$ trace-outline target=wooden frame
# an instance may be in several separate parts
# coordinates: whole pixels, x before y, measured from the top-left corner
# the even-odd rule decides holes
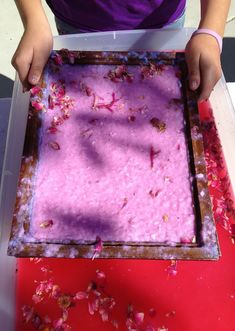
[[[195,208],[196,230],[196,238],[194,243],[184,244],[179,244],[172,246],[160,243],[139,242],[103,242],[103,248],[99,255],[100,258],[128,258],[151,259],[191,259],[195,260],[202,259],[218,259],[220,255],[216,231],[211,208],[211,203],[207,185],[206,169],[203,148],[203,144],[196,98],[196,94],[188,89],[187,78],[187,72],[184,53],[130,52],[70,52],[66,50],[58,52],[65,63],[70,63],[71,65],[88,64],[120,64],[125,63],[129,65],[138,65],[147,61],[159,62],[170,65],[179,65],[181,72],[182,93],[184,100],[184,113],[186,124],[185,129],[190,160],[190,170],[194,179],[192,185],[193,195]],[[25,202],[26,196],[17,196],[16,201],[13,219],[11,236],[9,244],[8,253],[10,255],[27,257],[31,256],[42,257],[48,256],[52,257],[75,257],[92,258],[94,255],[96,243],[89,241],[85,244],[80,244],[73,240],[64,242],[38,242],[29,237],[30,221],[30,213],[29,209],[25,210],[24,219],[18,217],[20,205]],[[30,109],[27,128],[19,182],[19,186],[21,190],[33,193],[27,182],[21,180],[26,174],[30,179],[35,173],[31,171],[36,167],[38,156],[38,134],[41,124],[40,115],[32,109]],[[50,253],[48,253],[48,247],[50,247]],[[71,63],[71,54],[73,59]]]

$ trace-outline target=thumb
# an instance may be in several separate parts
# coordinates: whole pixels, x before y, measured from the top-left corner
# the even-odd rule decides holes
[[[47,59],[45,59],[39,54],[34,54],[32,62],[30,68],[28,76],[28,82],[33,85],[34,85],[38,84],[42,75],[43,70],[45,65],[47,61]]]
[[[200,67],[199,62],[200,58],[199,54],[197,55],[190,54],[190,57],[188,54],[187,59],[187,60],[189,76],[189,85],[190,89],[194,91],[197,90],[200,85]]]

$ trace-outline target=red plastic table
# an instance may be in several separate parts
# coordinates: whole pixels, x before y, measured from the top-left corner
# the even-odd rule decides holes
[[[235,331],[235,245],[233,244],[231,224],[235,223],[230,194],[224,187],[227,182],[225,169],[221,164],[220,145],[215,140],[215,130],[208,105],[204,104],[200,107],[201,117],[203,121],[205,145],[208,165],[208,174],[222,256],[219,261],[180,261],[130,260],[105,260],[97,259],[93,260],[45,259],[40,260],[18,259],[17,285],[16,290],[17,303],[16,307],[17,317],[16,331],[31,331],[35,330],[52,331],[77,330],[88,331],[95,330],[110,331],[114,330],[149,331],[167,330],[172,331]],[[228,204],[224,207],[225,200]]]

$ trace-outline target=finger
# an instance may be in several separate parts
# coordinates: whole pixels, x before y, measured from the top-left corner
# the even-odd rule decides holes
[[[201,101],[207,100],[209,98],[212,91],[214,87],[220,76],[220,75],[212,65],[208,63],[206,64],[204,63],[201,67],[201,85],[200,94],[198,99],[199,103]]]
[[[189,80],[189,86],[191,90],[195,91],[199,87],[200,83],[200,68],[199,64],[200,56],[199,54],[194,54],[196,55],[192,56],[192,53],[188,54],[186,52],[186,57],[188,66]]]
[[[30,88],[28,82],[28,78],[27,80],[29,70],[30,68],[30,63],[24,58],[21,55],[16,53],[13,57],[11,62],[13,66],[16,70],[18,72],[19,78],[24,88],[24,90],[28,90]]]
[[[40,52],[38,52],[34,51],[34,53],[32,63],[29,71],[28,78],[28,82],[33,85],[35,85],[39,82],[42,75],[43,70],[45,65],[48,59],[43,56],[42,57]]]

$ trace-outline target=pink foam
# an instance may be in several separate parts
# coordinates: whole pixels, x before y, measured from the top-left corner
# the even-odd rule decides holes
[[[174,98],[181,98],[179,82],[172,67],[166,67],[162,74],[142,80],[139,66],[129,66],[127,70],[134,75],[133,83],[123,82],[115,83],[104,77],[113,66],[98,65],[72,67],[64,64],[59,74],[49,75],[48,86],[62,78],[66,81],[66,92],[75,102],[69,119],[57,127],[59,131],[53,134],[47,132],[54,116],[60,116],[61,112],[58,106],[48,110],[43,116],[42,136],[37,171],[35,179],[35,192],[32,207],[31,233],[35,238],[55,240],[68,239],[83,241],[92,240],[99,236],[105,241],[171,242],[176,243],[187,239],[191,240],[195,234],[195,220],[192,199],[191,186],[185,137],[183,132],[184,124],[182,105],[175,105],[170,101]],[[105,108],[93,109],[94,97],[81,90],[81,82],[90,88],[99,98],[94,102],[109,104],[113,98],[113,92],[118,100],[112,106],[113,111]],[[166,131],[160,132],[149,122],[153,118],[158,118],[166,124]],[[53,220],[53,225],[45,228],[40,225],[46,220]],[[56,142],[60,149],[55,149],[50,145],[51,141]]]

